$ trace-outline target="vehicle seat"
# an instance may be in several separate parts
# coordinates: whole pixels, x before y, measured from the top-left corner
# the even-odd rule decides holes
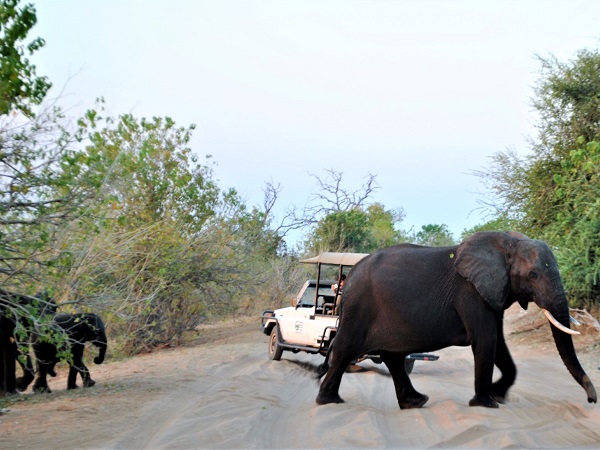
[[[327,297],[323,297],[323,314],[327,314],[331,315],[333,314],[334,306],[334,300],[335,300],[334,296],[325,296]]]

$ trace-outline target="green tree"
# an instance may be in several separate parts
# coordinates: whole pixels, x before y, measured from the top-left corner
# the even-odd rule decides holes
[[[370,251],[373,247],[373,242],[368,214],[358,209],[347,211],[339,211],[330,213],[320,220],[315,229],[311,239],[310,247],[315,253],[319,253],[323,251],[356,252],[363,252]]]
[[[377,249],[395,245],[401,242],[405,242],[409,239],[404,232],[396,229],[396,225],[402,222],[404,215],[403,211],[386,210],[384,206],[380,203],[373,203],[367,207],[367,212],[370,229],[371,239],[373,246],[369,251],[373,251]]]
[[[213,215],[218,204],[220,192],[213,179],[210,166],[198,164],[198,158],[188,146],[194,127],[179,127],[169,118],[136,119],[128,113],[117,118],[104,118],[100,115],[102,111],[100,103],[99,110],[90,110],[79,122],[79,134],[89,140],[89,144],[79,158],[78,167],[70,174],[81,183],[89,184],[101,190],[102,199],[111,207],[106,216],[123,224],[130,222],[132,226],[170,219],[185,225],[186,231],[191,232],[199,229]]]
[[[269,257],[274,257],[280,237],[269,228],[268,214],[256,208],[248,210],[234,190],[221,190],[214,181],[210,164],[200,164],[188,145],[194,127],[178,127],[168,118],[138,119],[128,114],[116,118],[104,117],[101,105],[99,109],[89,111],[79,122],[78,137],[86,147],[72,158],[78,163],[65,168],[65,177],[69,177],[73,184],[95,189],[96,196],[84,215],[63,233],[62,245],[69,250],[71,261],[63,266],[63,291],[108,314],[111,331],[120,336],[120,346],[127,354],[161,345],[178,344],[185,334],[207,319],[236,313],[241,310],[251,308],[257,290],[265,280]]]
[[[519,223],[513,220],[509,219],[505,216],[497,217],[488,221],[483,224],[478,225],[471,228],[463,230],[460,236],[461,241],[465,239],[476,232],[483,231],[519,231]]]
[[[36,77],[36,67],[26,58],[44,46],[44,40],[38,37],[27,44],[23,43],[31,29],[35,25],[37,20],[35,8],[30,3],[20,8],[18,0],[0,0],[0,115],[7,115],[13,110],[17,110],[28,116],[32,116],[31,106],[41,103],[51,85],[46,77]]]
[[[41,102],[49,86],[47,79],[35,77],[35,67],[24,56],[41,48],[44,40],[36,39],[26,46],[21,43],[36,22],[35,9],[30,4],[20,8],[16,0],[1,0],[0,5],[0,166],[0,254],[0,286],[28,291],[27,284],[39,280],[41,268],[52,266],[61,256],[53,245],[56,230],[70,218],[82,201],[81,193],[69,190],[66,180],[60,174],[60,166],[66,163],[65,156],[69,154],[71,142],[68,133],[61,124],[63,117],[58,108],[44,108],[38,118],[33,116],[30,106]],[[20,111],[30,118],[7,115],[13,111]]]
[[[562,157],[568,156],[569,152],[577,146],[578,140],[583,139],[584,144],[600,138],[600,63],[600,53],[596,50],[583,49],[577,52],[574,59],[563,63],[553,56],[546,58],[538,56],[541,68],[532,104],[541,117],[537,125],[538,135],[532,146],[536,155],[535,160],[548,160],[558,166]]]
[[[373,203],[364,210],[358,208],[347,211],[331,212],[320,220],[309,236],[306,246],[312,254],[328,251],[353,252],[369,253],[381,248],[397,244],[405,241],[409,238],[396,229],[394,225],[401,220],[401,215],[391,210],[386,210],[381,203]]]
[[[527,157],[519,157],[514,151],[497,154],[492,165],[487,171],[479,173],[494,197],[487,205],[495,205],[497,216],[519,224],[520,231],[532,237],[544,239],[555,248],[562,272],[568,274],[564,282],[575,303],[598,303],[600,299],[597,288],[598,272],[597,212],[594,208],[597,182],[593,171],[597,170],[595,150],[600,137],[600,53],[596,50],[580,50],[569,62],[560,62],[555,57],[539,58],[541,71],[532,103],[539,116],[537,126],[538,136],[532,140],[532,151]]]
[[[412,242],[420,245],[431,246],[446,246],[453,245],[454,241],[451,233],[445,224],[439,225],[435,224],[423,225],[420,230],[414,235]]]
[[[585,139],[581,137],[579,147],[571,151],[567,157],[561,161],[561,168],[553,177],[558,187],[554,190],[555,202],[555,220],[544,229],[544,237],[557,247],[557,257],[561,265],[565,287],[573,298],[572,302],[573,306],[589,306],[600,303],[600,143],[595,141],[585,143]]]
[[[77,170],[77,152],[74,148],[75,138],[62,126],[63,116],[58,109],[48,109],[21,124],[0,128],[0,137],[2,144],[0,151],[0,249],[0,272],[3,276],[2,282],[5,286],[30,293],[64,263],[66,254],[57,242],[58,232],[70,222],[79,218],[95,194],[93,190],[86,189],[74,183],[72,177],[65,175],[67,170]]]

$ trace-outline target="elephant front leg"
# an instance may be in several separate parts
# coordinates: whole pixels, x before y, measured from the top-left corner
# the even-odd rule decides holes
[[[503,335],[498,337],[498,342],[496,354],[496,365],[502,374],[501,378],[491,385],[491,396],[497,401],[503,405],[506,401],[508,389],[514,384],[516,378],[517,370],[504,339]]]
[[[475,396],[469,401],[469,406],[482,406],[490,408],[499,408],[498,402],[492,398],[492,381],[495,358],[496,344],[494,338],[494,342],[487,342],[472,345],[475,364]]]
[[[73,361],[69,368],[69,372],[67,385],[67,389],[74,389],[78,388],[76,382],[77,378],[77,374],[80,374],[83,382],[83,387],[90,387],[96,384],[91,378],[89,370],[83,363],[83,358],[84,344],[78,343],[73,345],[72,350],[72,357]]]
[[[37,373],[37,377],[34,383],[33,390],[39,393],[51,393],[47,380],[47,375],[55,376],[56,374],[54,368],[58,361],[57,354],[57,349],[53,344],[36,342],[34,345],[34,350],[36,359]]]
[[[82,375],[83,386],[86,387],[91,387],[95,385],[96,383],[91,377],[89,370],[85,366],[85,371],[81,373]]]
[[[390,354],[381,354],[381,358],[388,368],[394,383],[398,403],[401,409],[419,408],[425,405],[429,398],[427,395],[422,394],[415,390],[406,371],[404,361],[406,355]]]
[[[77,375],[80,374],[84,387],[90,387],[95,385],[95,381],[91,377],[90,373],[87,367],[83,364],[79,366],[70,366],[67,385],[67,390],[76,389],[80,386],[76,385]]]

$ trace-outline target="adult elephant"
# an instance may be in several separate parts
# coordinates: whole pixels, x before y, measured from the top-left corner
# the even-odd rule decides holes
[[[422,407],[429,398],[414,389],[404,367],[404,357],[411,353],[432,351],[455,345],[472,347],[475,369],[475,394],[468,405],[496,408],[506,400],[508,390],[516,380],[516,368],[506,344],[503,332],[503,312],[516,301],[525,309],[531,301],[544,310],[550,321],[554,342],[565,365],[574,378],[586,391],[588,402],[597,402],[597,395],[594,386],[578,361],[570,334],[569,308],[555,257],[545,242],[530,239],[520,233],[477,232],[455,247],[425,247],[413,245],[401,245],[380,250],[359,262],[348,275],[343,300],[338,332],[328,355],[318,371],[319,377],[325,375],[316,400],[320,404],[344,402],[339,395],[339,386],[346,367],[357,355],[378,354],[387,366],[393,379],[400,409]],[[500,380],[492,382],[494,364],[502,373]]]
[[[51,392],[47,382],[47,375],[56,376],[55,367],[56,363],[60,361],[60,353],[67,352],[68,356],[69,371],[67,383],[67,389],[74,389],[78,387],[76,383],[77,373],[81,376],[84,388],[95,385],[95,381],[91,378],[89,370],[83,363],[83,355],[86,342],[90,342],[99,348],[99,355],[93,359],[95,364],[101,364],[104,360],[107,348],[107,340],[105,326],[99,315],[88,313],[75,314],[61,313],[54,317],[52,325],[55,329],[63,334],[65,341],[63,345],[46,342],[39,336],[34,342],[33,347],[36,359],[37,375],[33,388],[37,392]]]
[[[0,394],[14,394],[18,391],[24,391],[34,378],[34,370],[29,353],[23,353],[19,347],[19,342],[28,346],[31,334],[36,320],[42,317],[56,313],[56,305],[53,299],[45,292],[41,292],[33,296],[19,294],[0,289]],[[22,377],[16,378],[16,362],[21,366],[23,373]],[[16,335],[14,331],[18,329],[22,331]]]

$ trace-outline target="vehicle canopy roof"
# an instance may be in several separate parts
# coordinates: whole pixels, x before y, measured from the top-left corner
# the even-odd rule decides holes
[[[358,262],[365,257],[369,255],[368,253],[354,253],[332,252],[324,252],[317,256],[309,259],[300,260],[301,263],[312,264],[325,264],[347,266],[353,266]]]

